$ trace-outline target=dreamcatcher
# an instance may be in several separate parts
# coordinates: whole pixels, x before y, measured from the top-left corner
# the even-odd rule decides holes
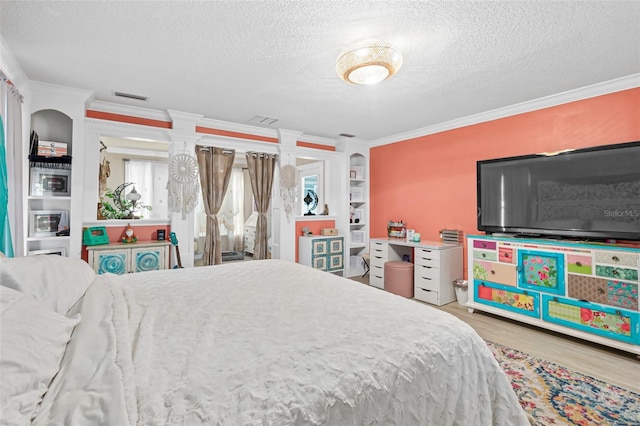
[[[297,200],[298,178],[298,172],[296,167],[292,165],[285,165],[280,168],[280,190],[287,219],[289,223],[292,210],[295,205]]]
[[[169,180],[167,184],[167,188],[169,193],[169,210],[176,212],[181,212],[183,221],[186,218],[186,214],[192,212],[198,202],[199,184],[197,179],[198,171],[196,160],[188,154],[177,154],[171,159],[169,170]]]

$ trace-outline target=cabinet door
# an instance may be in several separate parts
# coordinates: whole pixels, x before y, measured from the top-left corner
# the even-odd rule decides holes
[[[518,287],[537,290],[549,293],[560,294],[564,295],[565,291],[564,270],[564,258],[563,254],[531,250],[518,250]]]
[[[328,270],[331,271],[338,271],[344,269],[344,263],[343,261],[344,257],[342,253],[338,254],[333,254],[328,256],[328,263],[329,261]]]
[[[94,251],[94,262],[93,262],[95,271],[99,274],[107,273],[120,274],[126,274],[129,270],[129,249],[123,249],[121,250],[116,250]]]
[[[328,271],[338,271],[344,269],[344,241],[343,237],[337,237],[328,239]]]
[[[312,257],[313,258],[317,256],[326,256],[328,253],[328,239],[324,238],[320,239],[313,239],[311,243]]]
[[[164,255],[165,247],[161,247],[157,248],[132,248],[132,272],[142,272],[156,270],[165,269],[166,265],[164,265]]]
[[[336,238],[331,238],[328,240],[329,246],[329,254],[332,255],[342,254],[344,245],[343,243],[343,239],[342,237],[338,237]]]

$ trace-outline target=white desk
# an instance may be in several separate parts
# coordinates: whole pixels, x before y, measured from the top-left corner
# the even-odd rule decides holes
[[[370,285],[380,288],[384,288],[384,263],[388,261],[402,261],[404,256],[408,256],[410,262],[414,263],[414,297],[419,300],[440,306],[455,301],[456,297],[453,285],[453,280],[463,278],[463,246],[459,244],[444,243],[436,241],[409,242],[405,239],[387,238],[372,238],[370,242]]]

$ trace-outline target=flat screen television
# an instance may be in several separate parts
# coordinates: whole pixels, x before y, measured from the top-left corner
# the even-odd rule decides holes
[[[528,236],[575,238],[590,240],[640,240],[640,141],[566,151],[553,154],[537,154],[477,161],[477,184],[478,230],[490,233],[501,233]]]

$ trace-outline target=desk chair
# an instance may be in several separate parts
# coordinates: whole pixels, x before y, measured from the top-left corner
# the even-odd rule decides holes
[[[362,254],[362,256],[363,261],[365,270],[364,274],[361,276],[364,277],[369,273],[370,269],[369,263],[370,261],[370,255],[369,253],[366,253]]]

